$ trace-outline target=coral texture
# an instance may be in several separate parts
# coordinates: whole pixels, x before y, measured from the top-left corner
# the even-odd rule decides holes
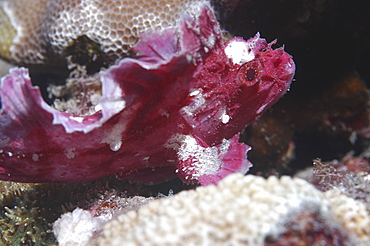
[[[322,245],[322,243],[333,243],[324,245],[364,245],[370,240],[370,218],[363,204],[343,195],[328,193],[323,193],[302,179],[295,179],[285,176],[280,179],[272,176],[267,179],[250,175],[244,177],[239,174],[234,174],[227,177],[216,186],[199,187],[195,190],[185,191],[170,197],[150,202],[140,208],[137,212],[131,211],[106,224],[98,241],[98,245],[183,245],[185,241],[187,245],[263,245],[267,243],[278,242],[280,237],[284,237],[283,245],[296,245],[296,236],[287,234],[301,227],[299,241],[308,243],[303,245],[314,245],[309,243],[319,239],[315,245]],[[310,223],[316,225],[315,228],[310,227]]]
[[[88,245],[89,240],[100,230],[102,222],[91,215],[90,212],[79,208],[76,208],[72,213],[68,213],[64,214],[61,218],[54,223],[53,228],[54,233],[58,240],[60,246],[66,245],[81,246]]]
[[[100,74],[102,82],[102,95],[94,113],[86,116],[75,115],[56,110],[44,102],[37,87],[33,87],[25,68],[14,69],[1,82],[2,108],[0,118],[0,179],[24,182],[83,182],[118,173],[121,177],[150,183],[166,180],[177,175],[186,182],[206,184],[215,183],[230,173],[237,172],[245,173],[251,165],[246,158],[247,145],[238,142],[238,133],[248,124],[252,122],[285,93],[294,75],[295,67],[293,60],[282,48],[272,49],[273,42],[269,44],[257,35],[247,41],[236,37],[223,44],[218,24],[211,9],[206,6],[197,20],[185,16],[178,28],[169,28],[162,31],[154,30],[141,36],[141,40],[135,47],[137,58],[126,58]]]
[[[110,194],[109,200],[99,201],[91,206],[89,210],[84,210],[80,208],[76,208],[73,212],[63,214],[60,218],[53,223],[53,231],[59,246],[67,245],[71,245],[75,246],[80,245],[95,245],[97,236],[102,229],[104,224],[121,214],[125,213],[132,210],[134,211],[138,209],[143,205],[156,198],[152,197],[148,197],[136,196],[124,198],[119,196]]]
[[[24,0],[6,0],[0,2],[0,26],[4,27],[0,31],[0,47],[3,46],[0,53],[4,58],[19,65],[45,64],[50,65],[57,65],[69,44],[80,36],[85,36],[101,45],[102,51],[112,58],[109,60],[114,60],[120,57],[126,56],[132,47],[138,40],[139,34],[155,28],[165,29],[164,28],[176,26],[184,13],[188,13],[195,17],[199,14],[200,7],[209,1],[205,0],[178,0],[156,1],[134,0],[111,0],[107,1],[93,0],[36,0],[32,1]]]

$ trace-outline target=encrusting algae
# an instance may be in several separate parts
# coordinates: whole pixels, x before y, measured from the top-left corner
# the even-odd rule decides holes
[[[1,181],[0,186],[1,193],[0,196],[0,245],[37,245],[35,246],[49,245],[56,241],[51,229],[51,224],[58,216],[61,211],[59,211],[51,204],[55,205],[54,199],[58,200],[55,196],[52,201],[48,198],[47,193],[50,188],[49,185],[33,184],[23,184],[11,182]],[[47,205],[48,201],[51,203]]]

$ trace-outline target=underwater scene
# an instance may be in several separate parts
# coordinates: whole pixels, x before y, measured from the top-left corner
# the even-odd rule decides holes
[[[370,10],[364,1],[326,0],[106,0],[0,0],[0,245],[56,246],[183,245],[249,245],[253,246],[294,245],[370,245],[370,59]]]

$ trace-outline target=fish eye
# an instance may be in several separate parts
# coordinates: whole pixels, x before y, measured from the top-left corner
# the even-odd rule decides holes
[[[261,71],[261,66],[260,62],[256,61],[252,61],[246,63],[241,66],[238,72],[238,78],[241,83],[247,86],[251,86],[255,84],[259,80],[255,79],[259,76],[259,71]]]
[[[245,76],[248,81],[252,81],[256,76],[256,72],[253,68],[249,68],[245,73]]]

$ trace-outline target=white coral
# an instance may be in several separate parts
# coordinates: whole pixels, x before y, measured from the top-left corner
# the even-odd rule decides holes
[[[355,200],[347,196],[343,195],[340,191],[341,190],[333,189],[324,193],[325,198],[327,198],[330,202],[331,209],[336,216],[342,221],[344,225],[347,229],[356,233],[361,239],[366,240],[370,240],[369,235],[370,237],[370,217],[367,211],[364,203]]]
[[[45,64],[55,61],[55,57],[59,59],[63,51],[72,41],[83,35],[100,44],[103,51],[115,59],[127,55],[132,46],[137,42],[139,34],[155,28],[165,28],[177,25],[180,18],[185,12],[194,16],[198,15],[202,5],[209,3],[209,0],[166,0],[158,1],[136,0],[110,0],[104,1],[96,0],[4,0],[0,2],[0,24],[9,19],[6,23],[6,33],[0,30],[0,54],[8,60],[20,64]],[[16,30],[16,35],[8,37],[10,32]],[[1,49],[2,45],[5,45],[5,50]]]
[[[200,187],[195,190],[185,191],[173,196],[164,199],[153,201],[142,207],[137,212],[131,211],[106,224],[98,241],[99,245],[225,245],[263,245],[266,237],[277,238],[279,234],[283,233],[284,227],[279,226],[285,221],[289,221],[289,216],[298,211],[308,208],[312,208],[330,223],[338,227],[343,227],[354,235],[353,240],[360,237],[363,243],[370,239],[370,227],[369,216],[361,203],[340,194],[324,194],[302,179],[293,179],[285,176],[280,179],[273,177],[266,179],[250,175],[244,177],[240,174],[232,174],[219,183],[219,187],[213,186]]]
[[[79,208],[76,208],[73,212],[65,214],[53,224],[53,229],[54,233],[58,240],[59,246],[82,246],[89,245],[89,242],[94,235],[101,229],[102,224],[99,218],[93,217],[90,212]]]

